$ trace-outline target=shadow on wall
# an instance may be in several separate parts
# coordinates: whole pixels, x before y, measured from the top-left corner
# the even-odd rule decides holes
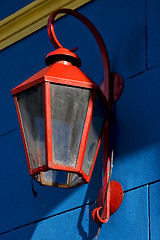
[[[96,189],[95,197],[96,197],[102,185],[100,184],[102,177],[101,172],[102,174],[103,163],[102,158],[103,160],[103,147],[101,143],[101,148],[97,159],[90,183],[88,185],[87,192],[86,190],[85,197],[83,203],[83,205],[86,205],[89,201],[91,204],[92,199],[91,196],[91,192],[93,192],[93,189]],[[83,240],[89,240],[93,239],[96,235],[98,230],[99,225],[95,223],[92,217],[92,212],[95,207],[96,207],[96,203],[93,203],[89,208],[88,218],[89,218],[89,224],[87,231],[85,229],[82,223],[85,215],[85,209],[84,207],[82,208],[81,209],[78,221],[78,227],[79,233],[82,237]],[[96,200],[95,198],[94,202]]]

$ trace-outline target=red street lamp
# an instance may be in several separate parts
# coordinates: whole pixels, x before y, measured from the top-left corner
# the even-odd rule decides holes
[[[103,134],[105,135],[104,168],[104,175],[105,183],[104,192],[110,188],[108,174],[110,171],[109,131],[109,127],[112,103],[120,96],[122,89],[122,80],[119,74],[110,74],[108,55],[102,38],[97,30],[94,26],[86,17],[75,11],[67,9],[63,9],[57,11],[51,15],[48,21],[48,33],[51,41],[57,49],[47,55],[45,61],[48,66],[12,90],[11,92],[14,97],[17,112],[22,136],[30,175],[34,177],[38,182],[44,185],[69,188],[89,182],[92,174],[93,169]],[[102,56],[104,68],[104,80],[101,89],[79,69],[81,62],[78,56],[71,51],[62,47],[55,36],[53,24],[55,18],[58,13],[67,13],[77,18],[87,26],[93,34],[96,39],[100,49]],[[99,214],[99,208],[96,213]]]

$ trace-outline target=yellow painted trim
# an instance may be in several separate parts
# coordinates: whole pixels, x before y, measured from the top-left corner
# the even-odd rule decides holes
[[[41,28],[47,24],[47,21],[49,16],[52,12],[61,8],[66,8],[75,9],[81,6],[86,3],[90,2],[92,0],[37,0],[35,1],[6,18],[0,21],[0,50],[1,50],[10,45],[16,42],[30,34]]]

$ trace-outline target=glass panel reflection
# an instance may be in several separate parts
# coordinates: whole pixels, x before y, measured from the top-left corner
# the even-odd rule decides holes
[[[43,184],[50,186],[55,186],[59,184],[63,184],[61,185],[67,184],[68,174],[68,173],[64,171],[49,170],[46,172],[44,172],[40,174],[41,180]]]
[[[85,153],[84,157],[83,164],[82,168],[85,173],[89,176],[90,171],[93,163],[96,152],[98,145],[102,128],[105,118],[107,110],[107,108],[98,96],[96,96],[96,99],[94,105],[92,118],[89,132],[88,137]]]
[[[75,173],[69,173],[69,186],[72,187],[80,185],[84,183],[84,182],[83,178],[79,176]]]
[[[67,188],[71,188],[80,185],[84,183],[83,178],[78,176],[76,173],[69,173],[64,171],[50,170],[46,172],[41,172],[41,173],[35,176],[37,180],[37,181],[41,182],[41,184],[49,186],[62,187]]]
[[[31,166],[32,170],[40,166],[45,165],[45,144],[44,123],[44,117],[43,94],[43,87],[41,84],[41,86],[34,88],[31,90],[26,91],[19,94],[17,98],[19,106],[20,113],[22,124],[24,130],[28,153]]]

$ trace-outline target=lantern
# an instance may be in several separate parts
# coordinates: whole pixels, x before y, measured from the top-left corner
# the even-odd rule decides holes
[[[97,200],[98,206],[92,213],[94,220],[100,224],[108,221],[110,214],[116,211],[122,202],[123,194],[121,185],[115,181],[110,183],[112,168],[112,161],[110,147],[110,127],[111,111],[113,103],[118,99],[121,94],[123,86],[123,81],[119,74],[114,73],[110,73],[108,54],[103,40],[97,29],[86,17],[75,11],[67,9],[62,9],[53,13],[48,20],[48,33],[51,41],[57,49],[47,55],[45,61],[48,66],[18,86],[14,88],[11,92],[14,98],[28,165],[30,175],[43,185],[70,188],[89,182],[92,174],[102,137],[104,135],[103,179],[103,186],[99,193]],[[79,68],[81,64],[80,58],[74,53],[75,49],[71,51],[63,47],[56,38],[54,31],[53,23],[56,15],[60,13],[67,13],[75,17],[87,26],[94,36],[98,44],[102,56],[104,71],[104,80],[100,88],[97,84],[84,74]]]
[[[103,134],[104,134],[104,158],[103,162],[104,170],[104,181],[102,202],[106,202],[103,219],[99,217],[99,211],[101,207],[94,210],[94,218],[101,219],[103,223],[108,220],[109,216],[110,196],[108,190],[110,187],[110,177],[111,173],[109,135],[111,109],[113,104],[118,98],[122,91],[123,82],[120,76],[116,73],[110,74],[108,55],[102,38],[98,31],[88,19],[79,13],[75,11],[67,9],[62,9],[53,13],[48,20],[48,33],[51,41],[57,49],[55,51],[48,54],[45,61],[48,66],[18,86],[14,88],[11,92],[14,97],[17,112],[30,175],[34,177],[40,184],[44,185],[71,188],[89,182],[91,177]],[[98,44],[102,57],[104,69],[104,79],[101,88],[80,70],[81,60],[76,54],[61,45],[55,36],[53,24],[55,18],[58,13],[67,13],[77,18],[88,27],[94,36]],[[118,206],[120,205],[121,197]]]
[[[66,49],[59,48],[46,57],[46,63],[50,66],[42,70],[29,79],[12,90],[17,110],[28,165],[30,174],[38,181],[45,185],[68,187],[76,186],[80,184],[89,182],[100,143],[102,127],[109,111],[109,105],[102,92],[97,85],[82,72],[78,67],[80,64],[80,59],[73,53]]]

